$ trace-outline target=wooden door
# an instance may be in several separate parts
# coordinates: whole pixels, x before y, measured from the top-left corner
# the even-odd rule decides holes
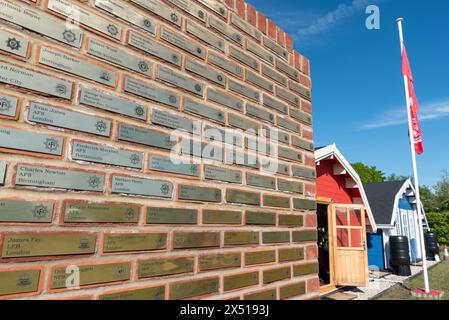
[[[351,205],[332,205],[331,210],[331,228],[333,244],[334,278],[336,286],[366,286],[368,283],[368,262],[366,240],[365,210],[363,206]]]

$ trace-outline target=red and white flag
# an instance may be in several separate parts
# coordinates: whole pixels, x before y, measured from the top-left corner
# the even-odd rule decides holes
[[[402,74],[407,77],[408,83],[410,112],[411,116],[414,144],[415,150],[417,154],[423,154],[424,150],[423,145],[423,136],[418,117],[419,105],[414,88],[414,82],[412,73],[408,57],[405,46],[403,44],[402,65]]]

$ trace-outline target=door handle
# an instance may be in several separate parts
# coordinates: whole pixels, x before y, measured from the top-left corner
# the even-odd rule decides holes
[[[366,250],[366,241],[362,241],[363,250]]]

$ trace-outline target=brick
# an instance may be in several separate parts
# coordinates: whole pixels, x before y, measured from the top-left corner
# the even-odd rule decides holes
[[[320,282],[318,278],[313,278],[315,279],[311,279],[307,280],[307,293],[315,292],[319,291],[320,287]]]
[[[292,50],[293,52],[293,39],[292,35],[286,34],[286,46],[287,50],[291,52]]]
[[[314,214],[309,214],[305,215],[305,227],[312,228],[316,228],[317,226],[317,216]]]
[[[278,27],[277,30],[277,41],[279,45],[285,47],[285,34],[283,30]]]
[[[255,8],[250,4],[246,3],[246,18],[249,23],[255,27],[257,27],[257,12]]]
[[[227,6],[231,9],[234,9],[235,7],[235,0],[226,0],[225,2]]]
[[[257,26],[260,31],[265,34],[267,34],[267,26],[268,22],[266,17],[263,13],[259,12],[257,12]]]
[[[275,24],[272,20],[268,19],[268,27],[267,25],[268,30],[267,33],[270,38],[275,39],[276,39],[277,35],[277,26]]]
[[[317,245],[310,245],[306,247],[306,259],[317,259],[318,257],[318,249]]]
[[[245,4],[244,0],[235,0],[236,4],[236,6],[237,12],[239,16],[245,19]]]

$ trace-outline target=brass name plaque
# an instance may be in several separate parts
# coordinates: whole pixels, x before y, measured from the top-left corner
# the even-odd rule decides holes
[[[277,100],[276,100],[270,96],[265,94],[263,94],[263,104],[268,107],[272,108],[281,112],[285,114],[288,114],[288,106],[284,103]]]
[[[290,200],[289,198],[273,196],[269,195],[264,195],[263,198],[264,206],[280,208],[290,208]]]
[[[245,191],[228,189],[226,195],[226,201],[229,203],[252,205],[259,206],[260,204],[260,194],[258,193],[247,192]]]
[[[11,33],[5,30],[0,30],[0,50],[16,55],[23,58],[27,58],[30,48],[30,42],[26,39]]]
[[[164,27],[161,29],[161,33],[160,37],[164,40],[181,49],[199,58],[204,59],[206,55],[206,50],[200,46],[193,43],[189,38],[185,37],[180,34],[168,29]]]
[[[286,214],[284,215],[279,215],[279,226],[294,227],[299,227],[303,226],[303,216],[301,215]]]
[[[280,288],[280,299],[282,300],[302,295],[306,293],[306,283],[304,282],[285,286]]]
[[[248,294],[247,293],[244,297],[244,299],[250,301],[271,301],[276,300],[276,294],[277,296],[276,289],[271,289],[273,290],[268,290],[260,292]]]
[[[208,100],[231,108],[235,110],[243,112],[243,101],[239,99],[233,97],[209,87],[207,92],[208,96]]]
[[[67,223],[137,223],[139,220],[140,206],[133,204],[100,203],[92,203],[77,201],[66,201],[63,208],[64,212],[64,222]]]
[[[187,77],[182,74],[170,69],[160,65],[157,65],[157,72],[156,76],[158,80],[167,83],[171,85],[188,91],[200,96],[203,96],[204,85],[201,83],[191,78]]]
[[[255,271],[257,272],[253,272],[224,277],[224,291],[228,291],[246,287],[253,286],[259,284],[259,272]]]
[[[171,3],[188,13],[194,17],[204,22],[206,21],[207,14],[203,8],[189,0],[167,0]],[[187,26],[190,24],[194,24],[188,20],[187,25]]]
[[[239,65],[222,56],[210,52],[208,55],[208,62],[214,65],[219,67],[224,70],[238,77],[243,77],[244,73],[244,69]]]
[[[170,135],[153,130],[130,125],[121,123],[118,128],[118,140],[130,142],[146,146],[149,146],[169,150],[174,146],[176,142],[171,140]]]
[[[196,209],[189,209],[167,208],[160,208],[152,207],[147,209],[147,213],[146,220],[147,224],[197,224],[198,220],[198,214]]]
[[[38,291],[39,286],[40,274],[41,269],[32,269],[28,270],[24,270],[16,271],[12,270],[0,271],[0,296],[16,294],[29,293]]]
[[[220,233],[206,233],[194,232],[188,233],[176,232],[173,237],[174,249],[202,248],[219,247],[220,245]]]
[[[211,107],[202,103],[192,100],[189,98],[185,98],[184,101],[184,111],[195,114],[199,116],[204,117],[210,120],[218,122],[224,124],[225,120],[225,114],[222,110],[214,108]]]
[[[279,250],[279,261],[282,262],[286,262],[303,260],[304,258],[304,249],[302,248],[295,248],[291,249],[285,249]]]
[[[248,225],[276,225],[276,214],[272,213],[265,212],[251,211],[247,211],[245,214],[245,223]]]
[[[301,106],[300,105],[300,98],[293,94],[289,91],[281,88],[280,87],[276,87],[276,96],[284,100],[297,107]]]
[[[158,287],[141,288],[123,291],[116,293],[103,294],[99,296],[99,300],[164,300],[165,296],[165,286],[156,286]]]
[[[155,156],[150,156],[149,163],[150,170],[160,171],[163,172],[191,176],[198,177],[200,172],[199,171],[199,165],[195,164],[187,163],[173,163],[171,159]]]
[[[285,86],[287,85],[287,78],[273,69],[264,65],[262,65],[262,74],[281,84]]]
[[[186,70],[190,71],[215,83],[224,86],[225,84],[226,77],[223,73],[215,71],[208,66],[203,64],[201,64],[196,61],[192,59],[187,58],[186,60],[186,64],[185,66]]]
[[[231,27],[226,23],[221,20],[220,19],[213,16],[209,16],[209,24],[210,28],[214,29],[223,35],[227,38],[233,41],[241,46],[243,45],[243,35],[235,30],[235,29]]]
[[[313,152],[315,148],[313,143],[302,139],[296,136],[293,136],[292,139],[292,145],[295,147],[309,151]]]
[[[192,273],[194,270],[194,258],[190,257],[186,258],[182,257],[183,258],[160,259],[156,259],[142,260],[139,262],[138,273],[138,278],[144,278],[159,277],[187,273]]]
[[[266,244],[288,243],[290,242],[290,232],[264,232],[263,235],[263,243]]]
[[[307,124],[312,124],[312,118],[309,114],[305,113],[302,112],[297,109],[293,108],[290,108],[290,114],[293,118],[303,122]]]
[[[283,192],[303,194],[304,191],[304,187],[303,183],[294,181],[291,181],[283,179],[278,179],[278,189]]]
[[[219,289],[219,277],[216,278],[199,280],[188,282],[179,283],[175,283],[170,285],[170,300],[175,300],[184,299],[192,297],[205,295],[207,294],[218,293]]]
[[[227,245],[254,245],[259,244],[259,233],[257,232],[243,231],[241,232],[225,232],[224,239],[224,244]]]
[[[212,210],[203,210],[202,219],[202,223],[205,224],[217,225],[222,224],[231,224],[240,225],[242,222],[241,213],[237,211],[232,211]]]
[[[52,221],[54,210],[54,202],[23,201],[25,200],[0,200],[0,222],[7,222],[40,223],[49,223]]]
[[[172,182],[153,180],[141,178],[129,177],[114,175],[112,177],[112,185],[111,189],[112,193],[119,194],[125,194],[143,196],[151,197],[172,198],[173,186]]]
[[[290,267],[286,267],[284,268],[280,268],[272,270],[268,270],[263,272],[263,284],[267,284],[291,278],[291,271]]]
[[[222,193],[220,189],[212,188],[199,187],[184,185],[178,185],[178,198],[181,200],[202,201],[209,202],[221,202],[222,197]]]
[[[304,168],[295,166],[292,166],[292,172],[294,177],[304,178],[309,179],[314,179],[316,178],[316,174],[315,170],[311,169]]]
[[[286,63],[283,62],[279,60],[276,60],[276,67],[277,69],[290,77],[295,80],[298,80],[299,74],[299,73],[297,70]]]
[[[220,269],[239,267],[241,266],[241,253],[233,253],[231,254],[226,254],[208,255],[199,257],[199,267],[201,271],[206,271]]]
[[[0,185],[4,185],[5,181],[6,175],[7,166],[6,163],[0,160]]]
[[[250,173],[247,173],[246,178],[247,184],[251,186],[262,188],[275,190],[276,188],[276,182],[275,178],[266,176],[258,175]]]
[[[159,1],[153,0],[132,0],[130,1],[153,13],[174,24],[180,28],[182,21],[182,17],[175,11],[170,7],[166,5]]]
[[[174,129],[180,129],[193,134],[196,130],[195,122],[187,118],[181,117],[175,114],[162,110],[153,108],[151,122],[155,124]]]
[[[239,171],[216,167],[208,165],[205,165],[205,178],[209,180],[215,180],[225,182],[240,184],[242,183],[242,173]]]
[[[275,120],[275,117],[272,112],[266,111],[265,109],[257,107],[257,106],[247,103],[246,108],[246,110],[247,114],[255,117],[273,124]]]
[[[267,37],[263,37],[263,45],[267,48],[274,52],[277,55],[287,61],[289,56],[288,51],[283,48],[276,43],[276,42],[272,40]]]
[[[252,265],[265,264],[272,263],[276,262],[276,251],[272,250],[268,251],[262,251],[246,252],[245,255],[245,265]]]
[[[247,70],[246,74],[246,78],[247,82],[249,82],[263,89],[273,93],[274,91],[274,87],[272,83],[259,76],[255,73],[248,70]]]
[[[259,63],[257,60],[246,54],[244,52],[233,47],[231,47],[230,50],[230,56],[242,63],[256,70],[259,70]]]
[[[166,248],[167,238],[167,233],[108,233],[104,235],[103,246],[103,252],[108,253],[120,252],[133,251],[144,251],[161,250]]]
[[[317,241],[318,237],[318,235],[316,230],[312,231],[293,231],[292,234],[292,241],[296,243],[307,242],[312,242]]]
[[[187,21],[186,27],[186,31],[213,47],[221,51],[221,52],[225,52],[225,43],[221,38],[217,36],[213,33],[193,22],[189,21]],[[179,0],[168,0],[171,1],[181,1]]]
[[[262,33],[257,29],[253,26],[237,16],[236,14],[232,14],[231,19],[231,23],[242,31],[249,35],[260,42],[262,35]]]
[[[274,65],[274,56],[271,54],[266,50],[254,42],[249,40],[247,42],[247,50],[251,52],[267,62],[272,65]]]

